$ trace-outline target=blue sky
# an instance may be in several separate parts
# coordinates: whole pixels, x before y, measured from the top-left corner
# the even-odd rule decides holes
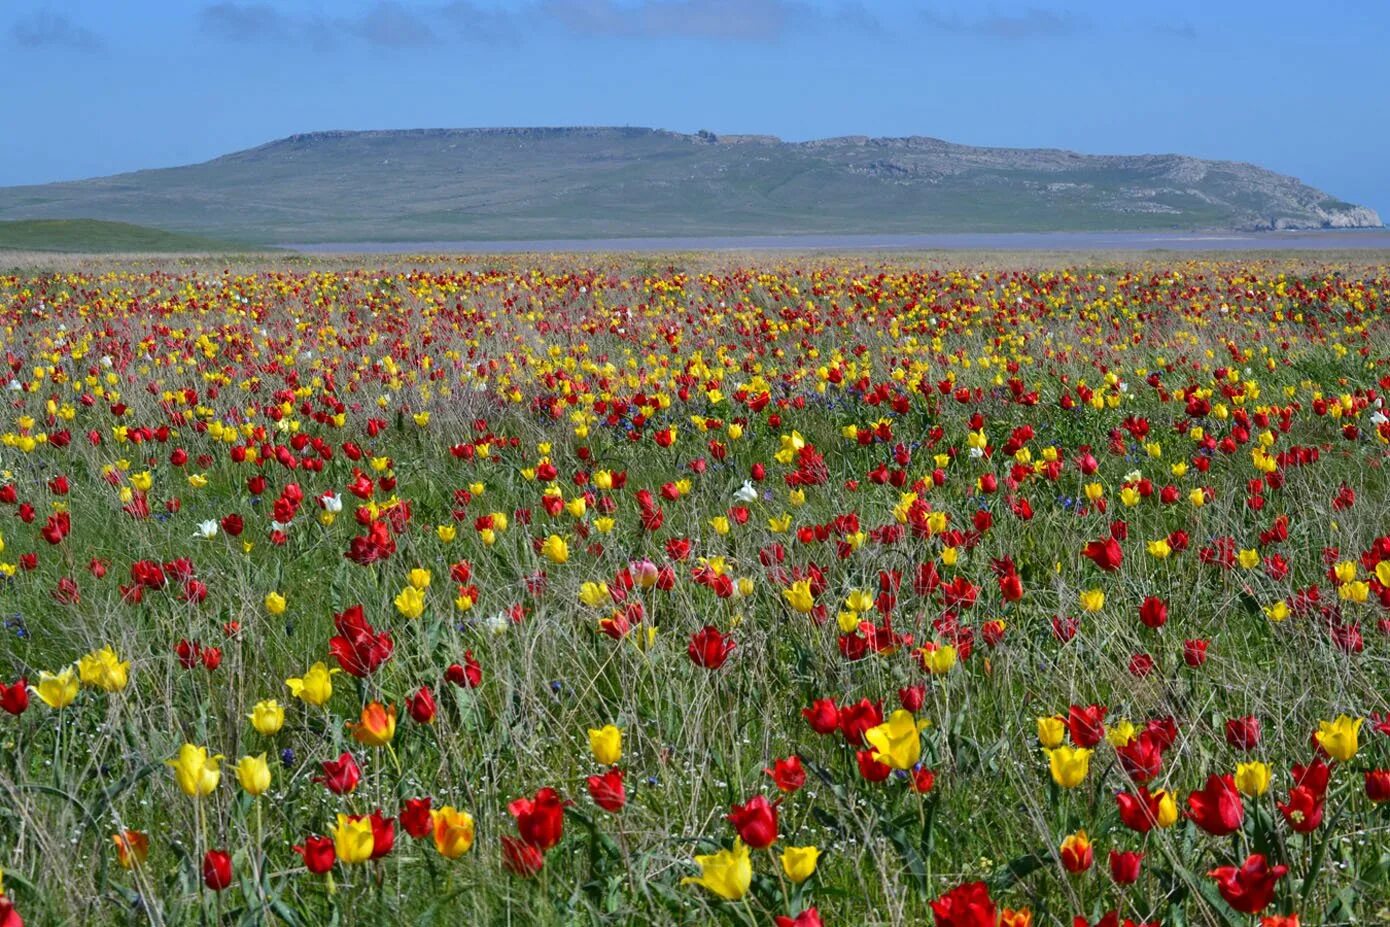
[[[642,125],[686,131],[758,132],[796,140],[835,135],[929,135],[969,144],[1059,147],[1094,153],[1175,153],[1258,162],[1390,216],[1390,4],[1382,0],[1263,0],[1116,2],[1112,0],[919,0],[428,0],[287,0],[280,2],[109,0],[9,0],[0,6],[0,184],[36,183],[193,162],[297,132],[325,129],[526,125]]]

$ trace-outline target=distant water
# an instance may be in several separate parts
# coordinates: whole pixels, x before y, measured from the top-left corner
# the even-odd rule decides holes
[[[308,253],[434,254],[451,253],[761,251],[855,251],[878,250],[903,251],[936,250],[1085,252],[1090,251],[1293,251],[1390,250],[1390,229],[1270,232],[1079,232],[749,236],[524,240],[510,241],[356,242],[289,244],[280,247]]]

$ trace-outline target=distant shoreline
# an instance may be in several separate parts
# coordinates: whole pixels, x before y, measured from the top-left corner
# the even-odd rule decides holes
[[[1250,232],[1230,231],[1152,232],[1142,231],[895,234],[871,235],[783,235],[467,241],[355,242],[287,243],[275,247],[310,254],[382,254],[584,252],[760,251],[868,251],[873,250],[1024,251],[1390,251],[1390,228]]]

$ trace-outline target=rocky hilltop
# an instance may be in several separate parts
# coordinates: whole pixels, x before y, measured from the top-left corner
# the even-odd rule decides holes
[[[849,136],[794,143],[763,135],[688,134],[633,127],[565,127],[316,132],[296,135],[199,164],[71,182],[0,189],[0,219],[85,218],[113,220],[253,242],[415,241],[821,233],[897,233],[1071,230],[1252,230],[1380,227],[1377,213],[1256,165],[1177,155],[1089,155],[1060,150],[971,147],[928,137],[880,138]]]

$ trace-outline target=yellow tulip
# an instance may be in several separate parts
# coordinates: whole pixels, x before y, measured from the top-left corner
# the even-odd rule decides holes
[[[917,651],[924,669],[932,675],[938,675],[946,673],[957,664],[957,649],[952,645],[947,644],[933,647],[923,647]]]
[[[1064,745],[1047,751],[1052,778],[1057,785],[1063,788],[1076,788],[1085,778],[1089,769],[1089,760],[1093,752],[1092,750]]]
[[[919,721],[908,711],[900,708],[892,713],[887,721],[867,730],[863,738],[873,749],[872,759],[899,770],[911,769],[920,759],[921,751],[920,732],[930,723],[924,719]]]
[[[751,883],[752,869],[749,849],[740,838],[735,838],[733,848],[711,854],[695,856],[695,863],[700,867],[701,873],[698,877],[684,877],[680,884],[694,884],[702,886],[725,900],[735,901],[741,899],[747,892]]]
[[[616,764],[620,761],[622,753],[622,731],[614,725],[610,724],[598,729],[588,729],[588,736],[591,751],[596,761],[601,764],[611,766]]]
[[[30,687],[32,692],[50,708],[61,709],[65,708],[75,700],[78,692],[78,682],[73,669],[69,667],[56,674],[41,671],[39,685]]]
[[[801,847],[787,846],[781,854],[781,862],[783,870],[790,881],[799,884],[805,881],[815,872],[820,851],[815,845]]]
[[[1080,593],[1079,600],[1081,607],[1085,612],[1092,613],[1098,612],[1104,607],[1105,597],[1104,592],[1099,589],[1090,589]]]
[[[1160,790],[1151,794],[1158,800],[1158,808],[1156,816],[1156,822],[1160,828],[1166,829],[1174,825],[1178,819],[1178,807],[1174,794],[1166,790]]]
[[[591,607],[601,605],[609,599],[610,594],[607,584],[603,582],[586,581],[580,586],[579,599],[581,603]]]
[[[206,796],[214,790],[220,781],[219,761],[224,757],[220,755],[210,757],[206,748],[185,743],[175,758],[165,762],[174,770],[175,781],[183,792],[190,797],[199,798]]]
[[[264,606],[267,613],[273,616],[277,616],[282,614],[286,611],[287,601],[285,597],[276,591],[272,591],[266,594],[264,601]]]
[[[810,580],[802,579],[794,582],[782,592],[783,597],[790,607],[798,613],[806,614],[813,610],[815,603],[811,588]]]
[[[265,736],[272,736],[280,731],[285,719],[284,709],[275,699],[261,700],[254,705],[252,713],[249,717],[255,730]]]
[[[354,864],[364,862],[371,858],[375,844],[371,818],[363,815],[350,815],[339,813],[337,817],[337,824],[333,832],[334,847],[337,859],[344,864]]]
[[[236,774],[240,785],[247,794],[254,796],[258,796],[264,793],[271,786],[271,772],[266,759],[266,753],[254,757],[249,755],[242,757],[235,768]]]
[[[1358,735],[1364,719],[1360,718],[1353,719],[1344,714],[1331,721],[1320,721],[1316,738],[1321,747],[1333,758],[1341,762],[1347,762],[1355,756],[1359,748]]]
[[[429,570],[421,568],[412,568],[408,575],[408,582],[411,587],[418,590],[424,590],[430,586],[432,577]]]
[[[1057,715],[1050,717],[1041,717],[1036,719],[1037,736],[1042,747],[1049,750],[1059,747],[1063,743],[1067,730],[1066,721]]]
[[[79,675],[83,684],[110,692],[119,691],[127,686],[130,661],[120,661],[114,650],[108,645],[100,650],[92,652],[80,658],[78,664]]]
[[[303,677],[286,679],[286,684],[294,697],[310,705],[321,707],[330,700],[333,690],[331,675],[339,671],[336,667],[331,670],[321,661],[313,664]]]
[[[542,547],[542,554],[551,562],[557,564],[565,564],[569,558],[569,551],[568,546],[564,539],[557,535],[551,534],[545,540]]]
[[[448,859],[455,859],[467,852],[473,845],[475,833],[474,820],[468,812],[457,810],[451,806],[444,806],[432,812],[434,842],[439,853]]]
[[[404,617],[411,619],[419,619],[423,613],[425,606],[425,594],[421,589],[409,584],[401,590],[394,600],[397,611]]]
[[[1269,789],[1271,778],[1271,769],[1267,764],[1257,761],[1239,763],[1233,776],[1236,788],[1243,794],[1250,797],[1258,797],[1264,795]]]

